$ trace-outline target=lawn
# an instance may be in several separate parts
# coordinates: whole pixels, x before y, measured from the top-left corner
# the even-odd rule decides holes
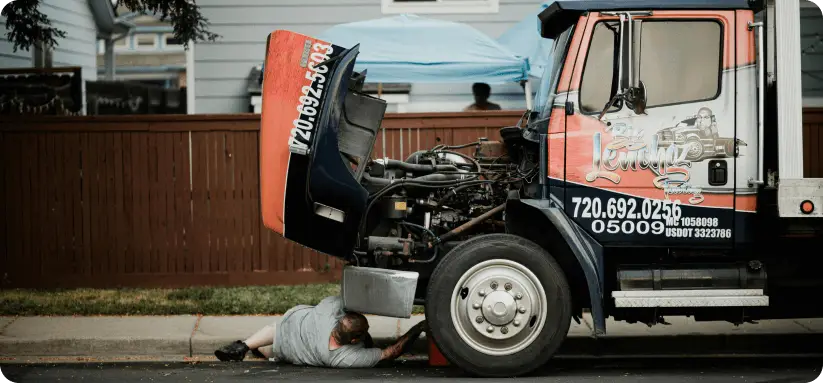
[[[311,285],[236,287],[227,288],[219,287],[195,287],[179,289],[89,289],[41,290],[16,289],[0,290],[0,316],[27,316],[68,315],[88,316],[95,315],[181,315],[185,314],[220,315],[262,315],[281,314],[293,306],[300,304],[314,305],[327,296],[339,294],[339,284],[315,284]],[[415,313],[422,313],[422,307],[415,306]]]

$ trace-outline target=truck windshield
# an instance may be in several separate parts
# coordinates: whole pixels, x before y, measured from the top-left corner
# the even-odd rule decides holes
[[[563,64],[568,48],[574,26],[572,26],[556,38],[549,54],[549,62],[544,71],[535,101],[535,108],[539,110],[539,120],[548,119],[551,114],[552,106],[555,101],[557,85],[563,68]]]

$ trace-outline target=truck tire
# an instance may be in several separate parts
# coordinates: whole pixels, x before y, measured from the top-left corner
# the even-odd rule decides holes
[[[692,137],[688,139],[687,138],[685,147],[687,151],[686,159],[690,161],[697,161],[701,160],[704,154],[704,148],[702,142],[697,138]]]
[[[542,366],[552,357],[566,337],[570,324],[572,307],[569,285],[561,268],[548,252],[539,246],[523,238],[505,234],[492,234],[473,238],[456,247],[441,261],[432,274],[427,290],[426,316],[434,342],[447,360],[472,375],[487,377],[507,377],[524,375]]]

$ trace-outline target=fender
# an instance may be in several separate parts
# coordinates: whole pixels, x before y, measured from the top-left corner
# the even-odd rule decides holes
[[[582,271],[588,288],[594,327],[593,332],[594,337],[606,335],[603,299],[603,247],[568,217],[562,208],[552,206],[549,200],[521,199],[510,199],[507,204],[506,213],[506,222],[507,228],[511,229],[511,216],[516,216],[518,211],[530,210],[543,215],[554,228],[556,228],[562,238],[569,247]]]

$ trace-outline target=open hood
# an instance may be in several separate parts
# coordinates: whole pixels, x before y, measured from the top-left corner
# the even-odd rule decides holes
[[[313,249],[346,259],[350,257],[357,240],[357,230],[363,217],[368,195],[360,180],[370,157],[386,107],[385,101],[360,93],[365,77],[353,70],[359,46],[345,48],[314,38],[288,31],[278,30],[269,35],[265,62],[260,140],[261,202],[264,225],[291,240]]]

